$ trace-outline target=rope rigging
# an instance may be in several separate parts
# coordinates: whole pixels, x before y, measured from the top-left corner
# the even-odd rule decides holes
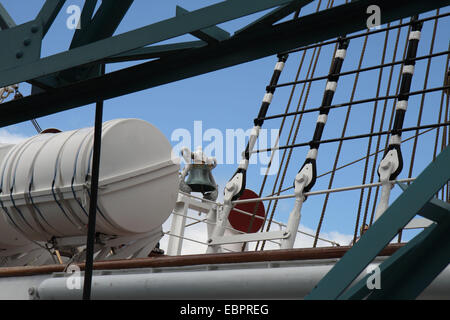
[[[20,85],[17,84],[9,86],[1,88],[0,89],[0,104],[4,102],[13,92],[14,94],[13,100],[18,100],[23,98],[22,94],[19,90],[19,86]],[[42,128],[39,125],[36,119],[31,119],[31,121],[38,134],[42,132]]]
[[[436,34],[436,26],[438,19],[448,16],[448,13],[440,14],[438,9],[435,15],[420,19],[416,16],[406,23],[399,22],[399,24],[373,31],[368,31],[366,36],[380,32],[385,31],[385,44],[380,55],[382,58],[381,63],[371,67],[359,68],[351,71],[341,72],[337,75],[359,74],[361,72],[379,69],[378,83],[375,97],[357,100],[352,99],[348,102],[330,106],[326,109],[337,108],[370,102],[375,102],[370,133],[350,136],[343,135],[339,138],[323,140],[315,139],[324,131],[319,126],[319,118],[316,124],[315,136],[310,142],[298,143],[290,143],[291,135],[287,138],[288,143],[283,146],[252,151],[254,153],[282,150],[284,151],[273,189],[268,197],[269,207],[274,199],[274,205],[268,219],[269,223],[265,231],[269,230],[271,220],[281,192],[296,188],[293,186],[283,188],[283,183],[292,150],[297,147],[307,146],[311,147],[304,165],[308,159],[312,162],[315,152],[314,147],[323,143],[338,142],[355,139],[370,138],[367,148],[367,156],[338,167],[339,152],[338,151],[333,169],[319,176],[330,174],[334,175],[335,171],[347,167],[360,161],[366,160],[363,185],[368,178],[373,183],[375,170],[378,164],[377,157],[378,153],[383,152],[382,160],[393,150],[398,151],[402,141],[401,136],[402,132],[415,131],[414,135],[402,140],[404,142],[412,140],[416,146],[418,137],[435,129],[436,134],[433,158],[435,158],[438,150],[439,138],[443,126],[442,144],[441,150],[447,143],[448,127],[450,123],[448,119],[448,98],[447,102],[447,112],[445,112],[444,95],[450,88],[448,80],[449,51],[433,52],[432,48]],[[421,125],[421,112],[425,95],[434,92],[441,92],[441,105],[436,123]],[[443,86],[427,87],[427,81],[430,62],[432,59],[441,56],[447,56]],[[409,96],[421,95],[422,99],[416,126],[404,127],[405,111]],[[421,56],[416,55],[422,27],[424,21],[433,21],[434,25],[432,38],[429,53]],[[415,62],[421,60],[428,61],[423,88],[422,90],[410,91]],[[369,218],[369,205],[371,201],[371,191],[370,187],[364,208],[364,194],[362,190],[360,200],[357,220],[355,226],[355,239],[359,230],[360,212],[363,226]],[[264,120],[280,118],[284,119],[288,116],[295,116],[295,122],[298,115],[318,111],[324,118],[323,105],[318,108],[305,109],[268,116]],[[275,87],[283,87],[309,84],[313,81],[321,80],[328,76],[313,77],[308,70],[307,76],[299,81],[297,75],[295,81],[279,84]],[[388,30],[398,30],[396,35],[394,52],[391,62],[385,62],[388,39]],[[403,59],[396,61],[396,56],[401,28],[409,26],[403,54]],[[402,63],[396,94],[389,94],[395,66]],[[338,43],[340,39],[330,41],[290,51],[287,53],[301,52],[305,53],[310,49],[320,49],[327,44]],[[389,100],[394,100],[394,106],[388,130],[383,130],[384,120],[387,113],[387,105]],[[380,95],[383,77],[382,72],[385,67],[390,67],[385,96]],[[384,101],[379,129],[375,132],[374,127],[380,116],[376,113],[378,101]],[[392,181],[401,173],[401,168],[397,167],[389,174],[388,181]],[[374,219],[379,186],[384,184],[376,185],[374,206],[370,220],[371,224]],[[384,149],[380,148],[381,135],[391,136]],[[372,151],[371,137],[376,137],[376,152]],[[369,169],[369,158],[375,154],[371,173]],[[447,185],[447,192],[442,191],[442,198],[450,197]],[[360,34],[347,37],[347,40],[363,36]],[[286,150],[289,150],[289,156],[286,164],[285,159]],[[414,164],[414,146],[410,162]],[[326,202],[321,213],[325,214]],[[320,234],[320,222],[316,235]],[[315,66],[312,58],[310,68]],[[310,175],[318,177],[317,172]],[[265,249],[263,240],[261,249]],[[314,184],[308,181],[311,188]],[[303,97],[302,91],[299,104]],[[279,176],[283,176],[280,183]],[[278,182],[278,191],[275,190]],[[399,242],[402,237],[399,233]],[[409,171],[412,172],[412,164]],[[386,201],[380,198],[380,202]],[[409,179],[412,174],[408,174]]]
[[[245,150],[241,161],[236,172],[225,186],[224,195],[224,206],[220,208],[217,217],[217,223],[212,233],[212,237],[219,237],[224,235],[226,223],[227,223],[229,215],[233,206],[231,202],[238,199],[244,192],[246,184],[246,176],[251,154],[258,138],[261,127],[264,122],[263,118],[266,116],[268,109],[272,101],[275,90],[275,86],[278,82],[280,76],[288,57],[288,54],[278,55],[278,61],[275,66],[270,82],[269,87],[268,85],[257,117],[254,121],[254,126],[252,130]],[[217,252],[218,248],[217,246],[208,246],[208,252]]]
[[[375,214],[375,222],[387,208],[389,202],[390,192],[393,186],[387,181],[395,180],[402,170],[403,166],[403,158],[400,146],[401,144],[401,136],[406,110],[408,105],[409,93],[411,86],[415,63],[413,59],[416,56],[423,23],[417,21],[418,17],[416,16],[411,19],[411,30],[408,39],[408,47],[406,57],[406,61],[402,69],[402,78],[397,103],[396,102],[395,116],[388,147],[383,158],[379,164],[378,173],[381,182],[385,182],[382,186],[380,199]]]

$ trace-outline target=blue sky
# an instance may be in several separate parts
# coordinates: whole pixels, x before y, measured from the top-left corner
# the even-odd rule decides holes
[[[169,140],[176,129],[186,129],[192,133],[195,121],[202,121],[203,130],[214,128],[225,134],[226,129],[251,129],[277,59],[274,55],[266,58],[105,101],[104,120],[119,118],[141,118],[157,126]],[[192,11],[219,1],[196,0],[184,1],[154,1],[136,0],[118,29],[118,34],[174,16],[176,4]],[[353,234],[359,196],[359,190],[331,195],[322,231],[330,233],[336,231],[343,234]],[[90,105],[38,119],[41,128],[56,127],[62,130],[69,130],[93,125],[94,107]],[[72,4],[83,6],[84,0],[68,0],[45,39],[42,50],[42,56],[48,56],[67,49],[74,31],[66,28],[66,8]],[[33,19],[45,0],[1,0],[18,25]],[[350,122],[346,135],[369,133],[374,103],[356,105],[351,111]],[[432,159],[435,130],[420,137],[413,174],[414,178]],[[313,229],[317,226],[324,196],[315,196],[308,199],[303,208],[302,226]],[[380,33],[369,37],[362,67],[380,64],[385,33]],[[364,161],[337,172],[333,187],[338,187],[361,184]],[[374,70],[360,75],[354,100],[374,97],[379,71]],[[339,165],[358,159],[366,153],[368,139],[344,142]],[[323,139],[334,138],[340,136],[347,107],[331,110]],[[440,92],[426,95],[422,124],[436,123],[441,99]],[[439,21],[433,53],[448,50],[449,41],[450,19],[446,17]],[[338,143],[322,145],[319,151],[318,174],[331,170]],[[351,40],[342,72],[356,69],[364,38]],[[442,86],[446,55],[433,59],[427,86],[432,87]],[[306,155],[307,148],[299,148],[294,150],[283,187],[290,186]],[[318,113],[310,113],[304,115],[296,142],[306,142],[311,139]],[[277,89],[268,115],[284,112],[291,91],[291,87]],[[352,75],[340,78],[334,103],[349,101],[354,79]],[[293,82],[302,53],[291,54],[279,82]],[[306,104],[307,108],[319,107],[326,81],[317,81],[312,84]],[[315,76],[327,75],[334,48],[332,44],[322,49]],[[404,127],[416,126],[421,96],[413,96],[410,100]],[[433,22],[429,21],[424,24],[418,56],[429,54]],[[214,172],[217,181],[222,187],[235,171],[237,164],[225,164],[217,167]],[[415,91],[423,88],[427,59],[416,63],[416,70],[411,90]],[[36,131],[29,121],[4,128],[10,134],[30,136]],[[248,187],[258,192],[263,177],[259,173],[259,165],[251,165],[249,170]],[[264,13],[259,13],[220,25],[231,33]],[[280,221],[286,221],[293,204],[290,200],[279,202],[275,218]],[[407,177],[412,142],[404,143],[405,168],[399,178]],[[394,41],[397,30],[389,32],[386,62],[392,61]],[[403,28],[400,36],[399,49],[396,60],[400,60],[407,31]],[[329,176],[317,180],[314,190],[327,189]],[[298,85],[294,93],[290,111],[296,108],[302,87]],[[387,67],[383,72],[383,78],[380,95],[385,95],[387,77],[390,71]],[[311,50],[306,54],[305,63],[299,78],[304,79],[311,56]],[[285,144],[292,118],[289,118],[281,138],[281,145]],[[280,120],[265,121],[264,128],[279,128]],[[302,15],[312,12],[318,4],[316,0],[302,10]],[[269,176],[264,194],[269,195],[275,176]],[[395,66],[391,94],[396,85],[400,68]],[[379,102],[375,130],[379,128],[381,110],[384,102]],[[107,66],[108,72],[131,64],[116,64]],[[192,36],[188,35],[167,41],[194,40]],[[27,95],[31,89],[25,83],[20,89]],[[389,116],[393,103],[391,99],[388,103]],[[400,193],[396,187],[393,192],[394,197]],[[405,139],[413,134],[408,132],[403,135]],[[447,6],[441,13],[450,11]],[[430,16],[429,12],[420,17]],[[389,129],[385,123],[383,130]],[[380,143],[385,144],[385,136]],[[345,1],[336,1],[339,5]]]

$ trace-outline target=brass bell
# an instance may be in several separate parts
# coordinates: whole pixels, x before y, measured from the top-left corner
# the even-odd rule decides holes
[[[213,181],[211,170],[211,165],[205,164],[193,164],[189,171],[186,183],[194,192],[209,192],[215,190],[216,186]]]

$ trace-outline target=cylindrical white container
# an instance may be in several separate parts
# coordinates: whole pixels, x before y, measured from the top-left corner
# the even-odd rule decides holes
[[[40,134],[10,148],[4,156],[0,166],[0,196],[3,217],[0,223],[0,248],[11,241],[11,235],[7,236],[11,229],[28,239],[39,241],[47,241],[54,237],[64,237],[85,235],[87,227],[90,195],[89,185],[92,159],[94,128],[88,128],[65,132]],[[136,119],[119,119],[103,123],[99,188],[96,231],[108,235],[130,235],[148,232],[160,226],[169,216],[175,204],[178,191],[178,178],[179,164],[171,160],[171,146],[168,140],[157,128],[145,121]]]

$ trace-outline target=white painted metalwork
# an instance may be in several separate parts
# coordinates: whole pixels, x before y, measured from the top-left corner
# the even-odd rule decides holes
[[[301,215],[301,210],[303,203],[305,199],[304,192],[304,188],[310,183],[313,178],[313,168],[311,163],[306,163],[297,175],[294,182],[295,188],[295,202],[294,207],[290,213],[286,229],[288,237],[281,240],[281,249],[286,249],[293,248],[297,234],[297,231],[300,223]]]
[[[384,183],[378,181],[377,183],[373,183],[353,186],[336,188],[323,190],[312,191],[303,193],[305,196],[318,195],[330,193],[341,192],[355,190],[359,189],[370,188],[380,186]],[[289,195],[273,196],[267,197],[247,199],[241,200],[237,200],[233,201],[233,204],[243,203],[247,203],[261,201],[267,201],[279,199],[284,199],[295,198],[296,196],[294,193]],[[395,184],[397,182],[411,182],[415,180],[415,178],[407,178],[405,179],[401,179],[389,181],[389,183]]]
[[[209,245],[218,245],[236,243],[259,241],[265,240],[282,239],[289,237],[289,233],[285,231],[272,231],[270,232],[259,232],[253,233],[237,234],[228,236],[216,237],[212,237],[210,240]]]
[[[379,172],[380,180],[382,186],[381,190],[381,194],[375,213],[374,221],[376,221],[385,211],[389,205],[389,201],[391,190],[395,185],[390,181],[390,176],[396,171],[399,166],[399,158],[397,150],[394,149],[389,151],[380,163],[378,171]]]
[[[197,300],[208,299],[303,299],[331,269],[339,259],[323,259],[321,260],[285,261],[259,262],[253,263],[203,265],[183,267],[159,268],[147,268],[135,270],[98,271],[94,273],[93,280],[92,299],[171,299]],[[23,295],[29,292],[29,299],[80,299],[83,290],[68,290],[66,284],[71,275],[66,273],[58,273],[53,276],[49,275],[45,278],[37,276],[35,281],[30,281],[28,289],[20,286],[22,291],[18,290],[15,294],[23,299]],[[450,267],[446,267],[419,297],[419,299],[450,299]],[[387,258],[381,256],[368,266],[355,281],[358,281],[375,267],[380,265]],[[14,280],[19,283],[19,279],[0,279],[0,288]]]

